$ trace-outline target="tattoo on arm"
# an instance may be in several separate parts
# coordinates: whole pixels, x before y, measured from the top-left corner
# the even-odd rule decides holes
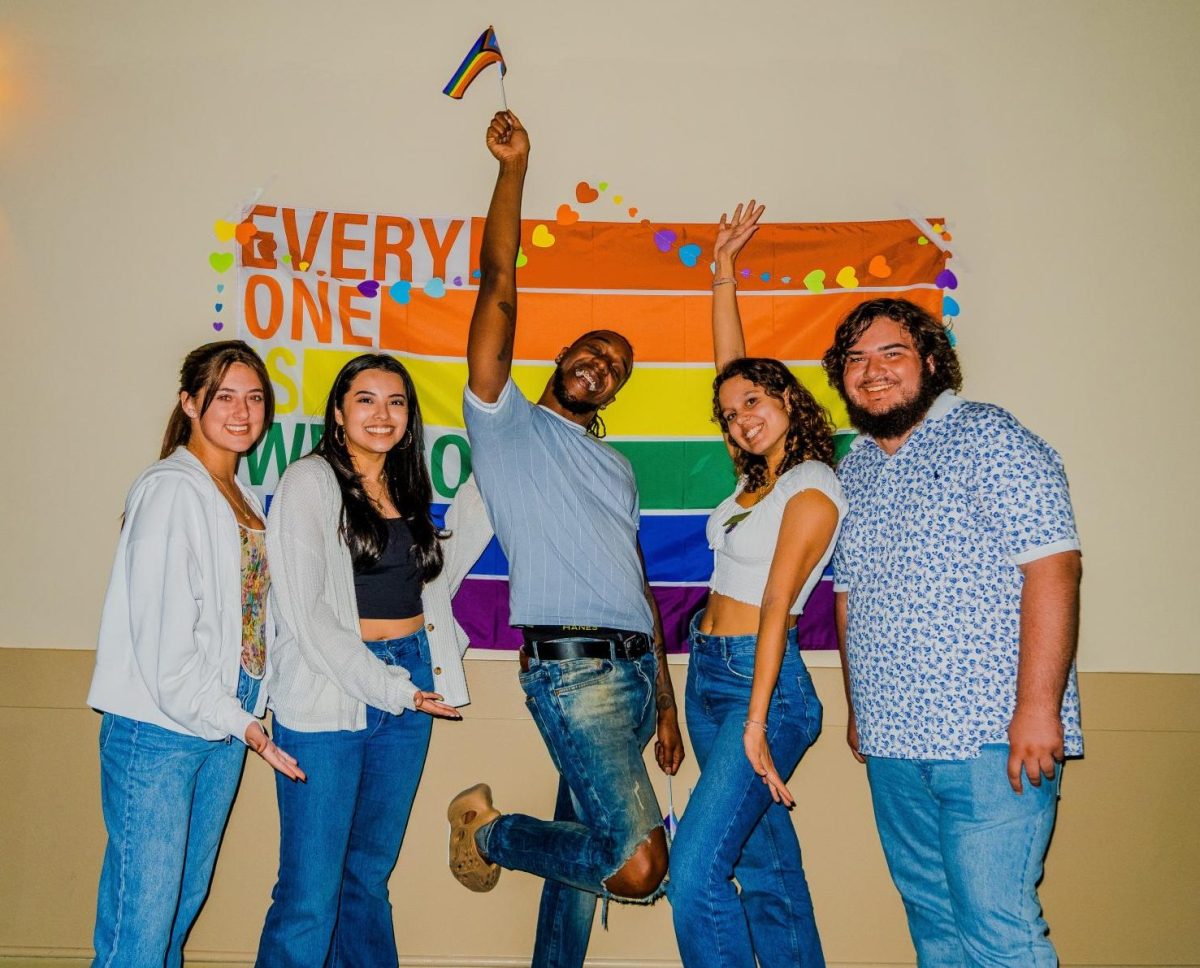
[[[504,314],[508,321],[508,329],[503,343],[497,356],[497,361],[503,363],[509,363],[512,358],[513,352],[515,321],[515,307],[507,301],[499,301],[497,305]]]

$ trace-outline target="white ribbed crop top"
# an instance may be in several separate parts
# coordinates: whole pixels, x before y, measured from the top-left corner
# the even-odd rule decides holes
[[[743,491],[745,479],[740,479],[734,492],[713,511],[708,520],[706,530],[709,545],[714,553],[714,570],[709,585],[711,590],[736,600],[757,606],[761,604],[786,505],[791,497],[805,490],[815,489],[827,496],[838,509],[838,523],[834,535],[789,611],[793,615],[799,615],[830,559],[847,509],[847,502],[834,470],[820,461],[807,461],[786,471],[777,481],[772,492],[749,510],[738,505],[736,499]]]

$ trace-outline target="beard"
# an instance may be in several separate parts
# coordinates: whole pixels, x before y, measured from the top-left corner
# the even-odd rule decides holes
[[[846,398],[847,411],[852,425],[858,431],[878,440],[889,440],[903,437],[923,420],[940,391],[936,390],[933,384],[932,376],[927,369],[922,368],[920,385],[916,396],[911,400],[897,405],[882,413],[873,413]]]
[[[568,412],[580,416],[595,412],[598,408],[592,403],[572,399],[567,392],[563,370],[561,366],[555,368],[551,386],[552,393],[557,403]]]

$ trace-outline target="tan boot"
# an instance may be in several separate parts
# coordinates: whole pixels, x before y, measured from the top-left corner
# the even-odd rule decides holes
[[[490,863],[481,856],[475,841],[475,832],[485,824],[499,817],[500,813],[493,806],[491,788],[486,784],[480,783],[461,792],[450,803],[447,813],[450,826],[449,843],[449,866],[454,877],[467,888],[476,892],[486,892],[495,888],[501,869],[498,864]]]

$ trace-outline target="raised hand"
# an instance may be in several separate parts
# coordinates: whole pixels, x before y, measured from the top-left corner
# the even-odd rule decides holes
[[[527,162],[530,146],[527,132],[516,115],[509,111],[496,112],[486,132],[486,141],[489,151],[503,164],[510,164],[516,162]]]
[[[722,268],[731,270],[739,252],[759,228],[758,222],[765,209],[765,205],[756,205],[755,199],[751,199],[748,203],[738,203],[731,220],[726,213],[722,213],[713,250],[713,256],[716,263],[719,276]]]

